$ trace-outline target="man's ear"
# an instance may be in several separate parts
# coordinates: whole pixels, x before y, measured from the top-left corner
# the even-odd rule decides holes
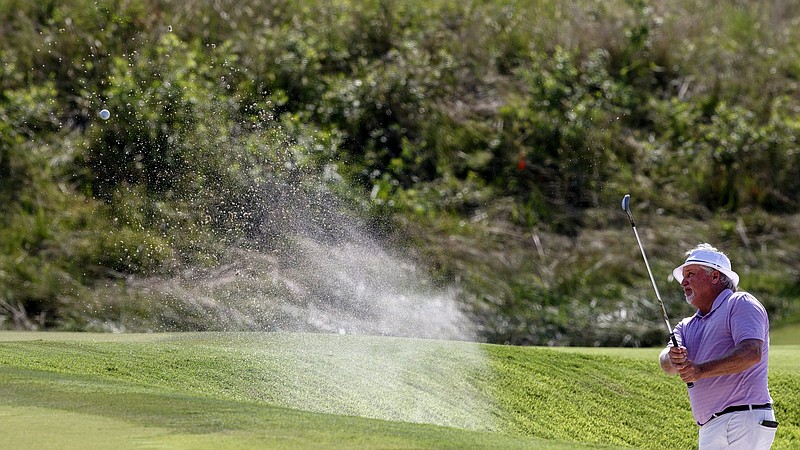
[[[711,273],[712,283],[713,284],[717,284],[719,283],[721,278],[721,274],[720,271],[716,270],[715,270]]]

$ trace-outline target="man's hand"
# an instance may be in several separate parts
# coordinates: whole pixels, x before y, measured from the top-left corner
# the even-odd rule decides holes
[[[701,371],[700,366],[695,364],[692,360],[688,359],[688,354],[685,347],[671,347],[668,353],[670,363],[677,371],[683,381],[687,383],[693,382],[699,379]]]
[[[676,363],[682,364],[686,358],[686,348],[680,348],[676,349],[668,346],[663,349],[659,356],[659,362],[663,371],[669,375],[678,375],[679,366]],[[675,353],[673,358],[673,349]],[[674,357],[675,362],[672,361]]]
[[[667,374],[678,374],[685,383],[694,382],[700,379],[741,372],[749,368],[761,359],[763,341],[755,339],[743,341],[719,359],[705,361],[697,364],[688,358],[687,350],[683,347],[668,347],[663,350],[660,356],[660,365]]]
[[[700,364],[695,364],[692,360],[688,359],[688,353],[684,347],[676,348],[672,347],[669,352],[670,363],[676,368],[679,375],[684,383],[691,383],[701,378],[701,374],[702,372]]]
[[[670,347],[668,353],[669,359],[671,364],[679,371],[689,360],[687,351],[685,347]]]
[[[685,347],[667,347],[662,352],[660,356],[660,361],[662,369],[668,374],[672,375],[679,374],[684,382],[692,382],[699,379],[700,369],[692,360],[688,359],[688,354]]]

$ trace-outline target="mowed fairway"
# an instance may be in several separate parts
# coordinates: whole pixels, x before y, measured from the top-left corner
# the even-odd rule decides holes
[[[659,372],[654,361],[660,349],[550,349],[411,339],[305,334],[237,333],[129,334],[30,333],[0,332],[0,431],[8,448],[504,448],[694,448],[696,431],[682,382]],[[775,345],[771,355],[771,384],[781,425],[774,449],[800,447],[800,346]]]

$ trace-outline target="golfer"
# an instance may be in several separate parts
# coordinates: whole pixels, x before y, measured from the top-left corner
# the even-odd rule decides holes
[[[699,427],[699,446],[700,450],[719,449],[769,449],[773,442],[778,424],[775,419],[768,383],[769,324],[766,310],[753,295],[737,290],[739,275],[733,271],[728,257],[708,244],[701,244],[688,252],[686,262],[673,270],[673,275],[683,288],[686,301],[698,309],[693,316],[684,319],[673,329],[679,346],[675,348],[671,343],[660,353],[660,365],[667,374],[679,374],[684,383],[695,383],[688,391],[693,415]]]

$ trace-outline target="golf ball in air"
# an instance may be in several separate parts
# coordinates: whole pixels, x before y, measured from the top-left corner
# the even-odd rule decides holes
[[[110,118],[110,112],[106,109],[104,109],[100,111],[99,115],[101,119],[106,120]]]

